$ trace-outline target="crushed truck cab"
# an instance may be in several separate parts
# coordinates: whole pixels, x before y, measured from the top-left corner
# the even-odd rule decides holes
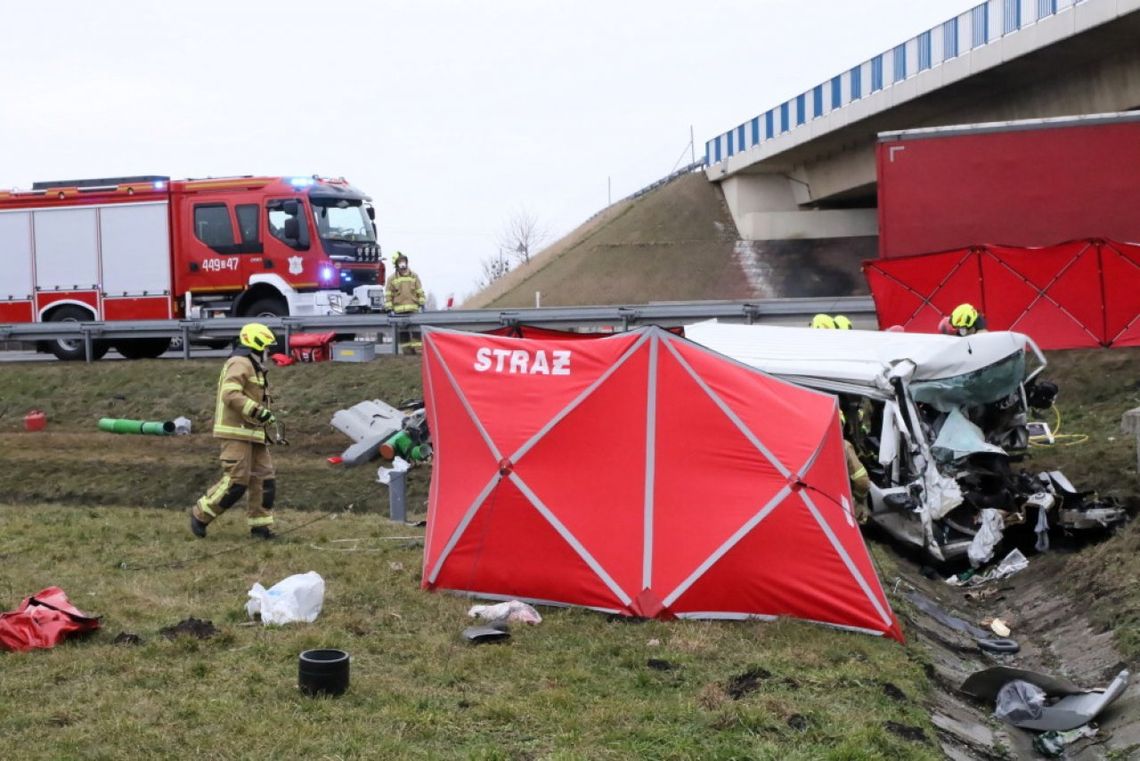
[[[1053,528],[1074,531],[1109,528],[1126,520],[1124,507],[1075,488],[1058,470],[1035,474],[1014,470],[1012,464],[1029,446],[1028,412],[1051,406],[1057,387],[1038,381],[1046,360],[1030,337],[1016,332],[987,332],[964,337],[891,332],[847,331],[723,324],[711,320],[686,327],[686,338],[792,383],[836,394],[845,413],[845,436],[853,442],[870,477],[870,520],[898,539],[923,549],[934,561],[991,553],[996,545],[987,535],[1018,526],[1046,537]],[[981,530],[988,523],[997,527],[992,533]]]

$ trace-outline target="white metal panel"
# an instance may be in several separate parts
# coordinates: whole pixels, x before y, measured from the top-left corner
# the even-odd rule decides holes
[[[31,212],[0,212],[0,300],[15,298],[19,299],[30,298],[33,291],[31,233]]]
[[[714,320],[685,326],[686,338],[745,364],[782,377],[811,377],[873,388],[890,389],[888,379],[893,368],[903,362],[915,363],[914,380],[929,380],[952,377],[982,369],[1026,347],[1031,342],[1023,334],[1008,332],[979,333],[968,337],[872,331],[844,331],[720,323]]]
[[[170,290],[170,248],[168,226],[168,205],[164,202],[154,203],[105,206],[100,209],[100,226],[104,292],[109,296],[152,294],[161,294]]]
[[[91,288],[99,283],[98,249],[96,211],[90,208],[70,208],[33,211],[34,223],[36,266],[36,286],[41,289],[57,289]]]

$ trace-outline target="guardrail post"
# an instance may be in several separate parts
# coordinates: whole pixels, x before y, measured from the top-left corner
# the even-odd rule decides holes
[[[1124,413],[1121,420],[1121,431],[1126,434],[1131,434],[1135,437],[1137,452],[1137,471],[1140,475],[1140,408],[1135,408]]]
[[[93,339],[90,331],[84,330],[83,333],[83,338],[85,349],[85,361],[89,363],[93,362]]]
[[[181,329],[182,341],[182,356],[184,360],[190,360],[190,354],[189,327],[184,324]]]
[[[389,316],[388,320],[392,330],[393,355],[397,357],[400,353],[399,349],[400,345],[399,336],[399,326],[395,318]]]

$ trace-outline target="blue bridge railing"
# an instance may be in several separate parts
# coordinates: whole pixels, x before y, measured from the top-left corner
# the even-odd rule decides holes
[[[768,110],[706,142],[704,165],[713,165],[809,124],[812,120],[844,108],[857,101],[957,57],[1073,7],[1085,0],[989,0]]]

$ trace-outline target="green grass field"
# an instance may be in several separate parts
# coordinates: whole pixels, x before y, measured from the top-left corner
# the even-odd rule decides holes
[[[0,655],[0,733],[21,758],[603,758],[938,759],[922,701],[926,689],[920,654],[897,643],[790,621],[773,624],[620,622],[590,611],[545,608],[540,626],[515,625],[508,643],[473,646],[459,640],[471,600],[419,590],[420,532],[373,515],[336,514],[305,526],[320,514],[285,512],[282,524],[296,529],[272,544],[246,538],[242,520],[228,515],[215,524],[206,542],[189,537],[182,512],[107,506],[86,508],[26,505],[0,507],[1,599],[7,607],[48,585],[60,585],[80,609],[104,617],[101,631],[48,651]],[[327,585],[324,610],[315,623],[270,627],[246,623],[247,589],[312,569],[321,574]],[[313,647],[337,647],[352,654],[350,691],[338,699],[303,697],[296,688],[298,653]],[[191,616],[212,621],[221,632],[214,638],[166,640],[158,631]],[[141,646],[113,644],[123,631],[141,636]],[[926,740],[903,739],[908,731]]]

